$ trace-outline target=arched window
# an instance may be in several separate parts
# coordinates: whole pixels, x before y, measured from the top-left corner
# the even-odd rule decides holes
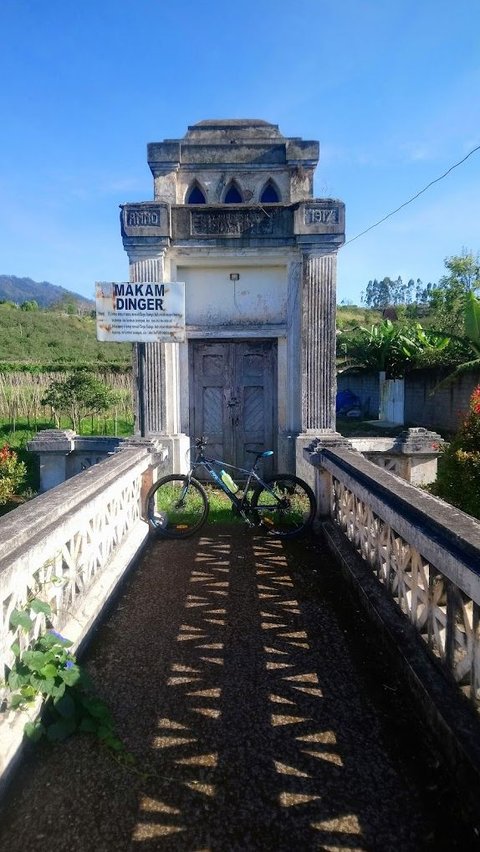
[[[187,204],[205,204],[206,200],[205,196],[203,192],[197,183],[195,183],[190,190],[187,195]]]
[[[226,192],[224,199],[224,203],[230,204],[234,204],[243,203],[243,199],[239,190],[236,184],[232,182]]]
[[[263,203],[279,203],[280,199],[278,192],[273,182],[269,180],[264,187],[259,200]]]

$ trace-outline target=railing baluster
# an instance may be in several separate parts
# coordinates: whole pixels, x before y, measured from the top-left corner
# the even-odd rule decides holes
[[[445,663],[449,672],[453,675],[454,671],[455,643],[456,614],[457,610],[457,591],[451,582],[446,580],[446,596],[447,602],[446,606],[447,610],[446,627],[445,656]]]
[[[480,608],[477,603],[473,603],[472,626],[472,639],[473,643],[472,660],[470,687],[470,698],[474,701],[480,700]]]

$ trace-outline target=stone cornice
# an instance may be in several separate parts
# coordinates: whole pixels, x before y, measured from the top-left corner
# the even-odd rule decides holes
[[[335,249],[344,243],[345,218],[343,202],[333,199],[313,199],[289,205],[280,204],[254,205],[171,205],[159,202],[143,202],[121,205],[121,226],[125,246],[144,242],[153,243],[160,238],[167,243],[172,240],[183,244],[190,241],[198,243],[222,242],[245,243],[297,241],[300,246],[310,247],[314,250],[323,246]]]

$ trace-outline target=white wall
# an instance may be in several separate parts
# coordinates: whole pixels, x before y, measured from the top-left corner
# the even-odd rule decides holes
[[[287,318],[287,266],[236,267],[234,261],[227,267],[196,267],[177,266],[176,280],[186,282],[186,325],[204,326],[276,323],[285,323]],[[229,279],[232,272],[237,272],[241,278],[235,282]]]

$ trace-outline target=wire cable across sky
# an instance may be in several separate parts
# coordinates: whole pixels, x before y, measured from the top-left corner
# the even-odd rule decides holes
[[[480,150],[480,144],[474,148],[463,158],[452,166],[440,176],[430,182],[413,196],[398,207],[370,226],[366,229],[344,243],[345,246],[351,243],[378,226],[397,213],[402,209],[411,203],[430,188],[431,186],[445,178],[452,171],[463,163],[476,152]]]

